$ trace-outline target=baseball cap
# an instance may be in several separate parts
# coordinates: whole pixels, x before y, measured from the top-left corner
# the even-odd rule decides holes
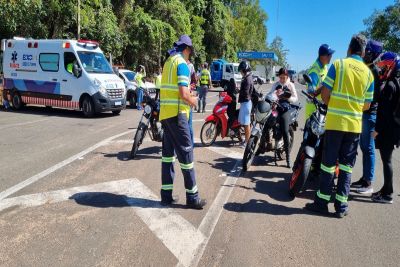
[[[322,44],[319,49],[319,56],[333,55],[332,54],[336,51],[332,49],[331,49],[329,45],[327,44]]]

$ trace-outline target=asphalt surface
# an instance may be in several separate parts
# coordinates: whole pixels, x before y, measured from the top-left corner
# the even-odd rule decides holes
[[[174,195],[181,197],[173,208],[163,208],[159,204],[161,144],[147,139],[140,148],[138,158],[132,161],[128,157],[135,130],[142,112],[129,109],[123,111],[120,116],[105,113],[93,119],[84,119],[79,112],[38,107],[27,107],[21,112],[0,112],[0,237],[0,266],[320,266],[399,266],[400,244],[399,173],[400,152],[394,154],[395,189],[396,193],[393,206],[371,203],[370,197],[351,192],[350,214],[342,220],[309,214],[302,207],[314,197],[315,185],[308,183],[308,190],[293,200],[288,195],[289,170],[281,166],[273,166],[271,153],[255,158],[253,166],[244,174],[238,168],[243,151],[236,143],[218,137],[216,145],[209,148],[201,147],[198,139],[205,114],[194,114],[196,146],[194,151],[197,180],[201,196],[209,200],[205,210],[198,211],[185,209],[185,194],[182,175],[177,167]],[[378,153],[375,189],[379,189],[383,183],[381,162]],[[296,133],[292,157],[296,155],[302,135],[301,126]],[[361,175],[361,153],[353,172],[353,180],[357,180]],[[209,93],[208,115],[217,99],[217,93]],[[271,86],[263,86],[264,93]],[[304,87],[296,84],[298,90]],[[304,124],[302,117],[299,125]]]

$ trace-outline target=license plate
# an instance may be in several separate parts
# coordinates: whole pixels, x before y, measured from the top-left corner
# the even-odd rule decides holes
[[[122,104],[122,102],[121,101],[117,101],[116,103],[115,101],[115,106],[121,106]]]

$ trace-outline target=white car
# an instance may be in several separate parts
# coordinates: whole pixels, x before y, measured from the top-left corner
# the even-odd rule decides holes
[[[126,100],[129,101],[131,108],[136,108],[137,96],[136,92],[137,86],[137,84],[135,80],[136,73],[130,70],[124,69],[119,69],[118,72],[120,78],[124,81],[127,92],[126,96]],[[148,82],[146,81],[144,85],[146,87],[144,88],[151,96],[155,96],[156,91],[156,87],[154,83]]]

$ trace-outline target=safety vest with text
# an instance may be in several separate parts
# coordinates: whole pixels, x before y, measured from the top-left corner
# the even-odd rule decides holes
[[[361,133],[362,129],[362,120],[363,108],[366,101],[372,101],[373,95],[373,89],[371,93],[369,90],[374,81],[373,75],[369,68],[364,63],[360,57],[356,56],[352,56],[345,59],[336,60],[333,64],[336,73],[334,80],[328,75],[324,81],[324,83],[332,87],[331,95],[328,106],[328,111],[326,119],[326,130],[332,130],[356,133]]]
[[[182,81],[189,83],[189,77],[178,77],[178,65],[187,63],[180,53],[176,55],[169,57],[164,66],[162,75],[160,91],[160,110],[159,121],[164,120],[169,118],[176,117],[180,113],[186,113],[187,118],[189,119],[190,110],[190,106],[183,101],[180,96],[178,83]]]

